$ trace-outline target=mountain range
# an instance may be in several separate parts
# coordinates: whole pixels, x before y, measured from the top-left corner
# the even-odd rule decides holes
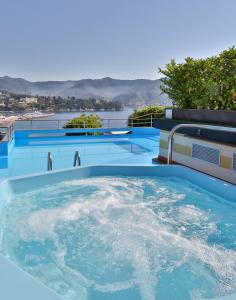
[[[103,98],[107,100],[119,100],[124,106],[138,107],[138,106],[155,104],[160,105],[169,105],[170,103],[167,95],[161,93],[160,87],[161,83],[160,79],[154,80],[145,79],[125,80],[115,79],[108,77],[100,79],[85,79],[79,80],[57,81],[43,81],[33,82],[20,78],[14,78],[7,76],[0,77],[0,90],[6,90],[13,93],[29,95],[52,96],[58,96],[67,97],[67,96],[86,99],[91,97],[96,98]]]

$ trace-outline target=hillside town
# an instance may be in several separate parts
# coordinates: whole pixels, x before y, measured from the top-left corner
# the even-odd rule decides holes
[[[23,95],[11,93],[7,91],[0,91],[0,120],[24,120],[29,119],[46,117],[59,112],[75,112],[79,111],[83,112],[90,111],[119,111],[123,110],[123,106],[120,102],[116,101],[109,101],[102,99],[88,98],[90,99],[78,99],[74,97],[68,97],[64,98],[60,96],[35,96]]]

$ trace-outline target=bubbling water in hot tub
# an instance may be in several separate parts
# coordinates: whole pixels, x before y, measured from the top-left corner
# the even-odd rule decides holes
[[[68,300],[126,299],[159,300],[173,299],[177,300],[210,298],[231,293],[236,289],[236,262],[235,239],[236,225],[234,216],[236,207],[233,203],[209,193],[185,181],[174,178],[134,177],[93,177],[91,178],[60,182],[52,186],[49,185],[33,191],[16,195],[5,209],[2,220],[2,230],[1,251],[22,267]]]

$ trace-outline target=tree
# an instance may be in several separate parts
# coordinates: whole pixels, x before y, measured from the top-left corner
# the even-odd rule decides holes
[[[159,72],[165,76],[161,79],[163,84],[161,86],[162,91],[167,94],[174,104],[181,108],[206,109],[212,109],[216,110],[225,109],[236,109],[236,105],[235,101],[236,95],[236,48],[234,47],[224,51],[217,56],[204,59],[200,59],[186,58],[183,63],[177,64],[174,59],[168,64],[167,64],[165,69],[159,69]]]
[[[148,106],[146,106],[140,109],[135,110],[129,117],[128,120],[128,124],[129,126],[133,126],[142,127],[149,126],[151,122],[151,116],[152,114],[152,118],[161,118],[164,116],[166,107],[162,106],[152,105]]]
[[[64,128],[101,128],[102,126],[102,122],[101,118],[97,115],[89,114],[91,115],[81,114],[80,116],[73,119],[67,122],[63,127]]]

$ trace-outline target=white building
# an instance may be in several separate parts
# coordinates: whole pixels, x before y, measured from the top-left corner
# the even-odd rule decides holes
[[[26,104],[33,103],[37,103],[37,100],[39,100],[35,97],[23,97],[25,98],[21,98],[20,101],[23,102],[28,103]]]

